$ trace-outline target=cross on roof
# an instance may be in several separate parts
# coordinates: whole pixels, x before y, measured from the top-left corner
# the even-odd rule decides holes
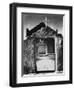
[[[48,21],[47,17],[45,17],[44,22],[47,27],[49,21]]]
[[[47,26],[48,23],[47,18],[46,16],[45,18],[45,25]]]

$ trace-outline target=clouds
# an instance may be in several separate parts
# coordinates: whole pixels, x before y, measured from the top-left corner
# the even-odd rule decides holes
[[[47,17],[48,22],[48,26],[55,30],[58,29],[58,32],[61,33],[62,33],[63,27],[63,15],[59,15],[58,13],[58,15],[54,14],[41,14],[27,13],[22,13],[22,21],[24,33],[26,32],[26,28],[32,29],[33,28],[41,22],[45,20],[45,17]]]

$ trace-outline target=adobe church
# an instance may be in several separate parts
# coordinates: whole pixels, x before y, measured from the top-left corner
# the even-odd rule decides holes
[[[52,27],[48,26],[47,22],[41,22],[30,30],[27,27],[26,31],[27,39],[22,41],[24,42],[23,48],[24,46],[23,51],[23,72],[21,73],[26,74],[32,74],[45,73],[50,72],[48,73],[61,72],[63,71],[63,38],[62,34],[58,34],[58,30],[53,30]]]

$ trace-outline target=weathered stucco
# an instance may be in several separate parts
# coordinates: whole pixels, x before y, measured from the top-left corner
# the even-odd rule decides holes
[[[63,39],[62,35],[57,33],[58,32],[54,30],[47,26],[48,27],[43,27],[39,30],[35,31],[37,32],[32,33],[32,35],[28,36],[26,40],[23,40],[24,43],[23,48],[24,46],[23,51],[23,74],[34,73],[36,73],[35,70],[36,65],[35,64],[36,60],[35,62],[35,38],[47,38],[54,37],[55,38],[56,36],[57,40],[57,45],[56,43],[57,47],[56,46],[57,50],[56,48],[57,52],[57,70],[61,71],[62,69],[63,71]]]

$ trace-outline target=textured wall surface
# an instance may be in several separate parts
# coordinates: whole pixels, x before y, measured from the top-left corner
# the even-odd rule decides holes
[[[24,74],[35,73],[36,73],[35,69],[36,69],[35,65],[36,67],[36,57],[38,53],[36,52],[38,52],[37,49],[39,45],[38,43],[40,42],[38,40],[41,38],[46,39],[44,38],[48,38],[48,41],[49,39],[50,41],[49,37],[50,39],[51,37],[54,38],[58,38],[57,41],[57,45],[56,43],[57,47],[57,56],[58,54],[57,58],[58,56],[57,60],[58,58],[57,62],[58,60],[57,67],[59,71],[63,70],[63,45],[62,44],[64,43],[61,43],[63,38],[62,39],[62,35],[61,34],[57,34],[57,32],[52,29],[51,28],[47,26],[48,27],[44,27],[43,29],[43,27],[39,30],[35,31],[37,32],[32,33],[32,35],[31,35],[25,40],[24,41],[24,46],[23,61],[24,61],[23,64],[24,64],[23,67],[24,68],[23,71]],[[50,48],[48,53],[54,53],[56,54],[55,51],[53,52],[53,48],[54,47]],[[53,45],[51,41],[49,44],[48,42],[48,46],[52,46]],[[42,49],[41,51],[43,51]],[[49,57],[51,57],[50,55]],[[55,44],[54,45],[55,47]]]

